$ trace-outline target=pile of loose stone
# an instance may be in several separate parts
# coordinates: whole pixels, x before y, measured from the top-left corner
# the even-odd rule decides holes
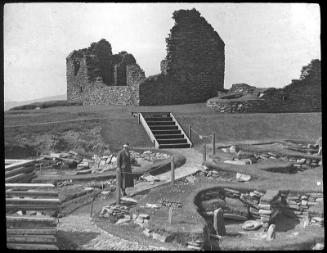
[[[123,205],[111,205],[103,207],[99,215],[99,217],[109,218],[111,216],[116,217],[114,218],[120,219],[125,217],[130,219],[129,210],[128,212],[128,207]]]
[[[166,159],[170,157],[170,155],[164,153],[154,152],[153,152],[149,150],[148,151],[144,151],[143,153],[136,152],[134,151],[130,151],[131,157],[135,158],[133,159],[140,158],[141,158],[148,161],[152,162],[156,160],[161,160]]]
[[[95,173],[102,173],[111,170],[115,170],[117,166],[116,155],[117,154],[113,154],[101,156],[95,155],[90,159],[83,158],[81,155],[73,151],[68,152],[52,153],[49,155],[43,155],[42,165],[41,163],[42,168],[69,169],[74,169],[76,175],[79,175]],[[137,165],[137,159],[142,159],[151,163],[157,160],[161,160],[166,159],[170,157],[169,155],[164,153],[154,152],[148,150],[141,153],[131,150],[131,159],[133,165]]]
[[[201,166],[203,167],[200,167],[199,171],[198,171],[191,176],[189,176],[184,179],[185,183],[194,183],[196,179],[195,176],[214,178],[219,178],[223,181],[235,181],[234,174],[236,173],[225,171],[219,171],[219,172],[213,169],[209,168],[205,166]]]
[[[301,157],[299,155],[293,156],[287,155],[283,155],[276,152],[256,152],[242,151],[237,145],[233,145],[225,148],[220,148],[224,152],[233,154],[236,156],[231,160],[225,160],[224,163],[232,164],[237,165],[247,165],[255,163],[261,160],[273,159],[274,160],[279,159],[285,161],[291,162],[295,168],[296,167],[299,170],[307,169],[309,167],[315,167],[322,166],[322,160],[319,156],[319,145],[312,144],[308,144],[309,149],[308,153],[318,155],[315,158]]]

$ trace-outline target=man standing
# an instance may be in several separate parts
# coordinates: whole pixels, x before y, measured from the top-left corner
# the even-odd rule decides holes
[[[123,196],[127,195],[125,191],[126,187],[133,187],[134,185],[132,172],[131,165],[131,161],[129,149],[129,143],[127,143],[123,145],[123,149],[118,153],[117,158],[117,169],[119,173],[120,171],[121,177],[121,187]]]

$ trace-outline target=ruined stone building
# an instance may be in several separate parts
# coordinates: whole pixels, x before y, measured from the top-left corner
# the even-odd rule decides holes
[[[160,105],[194,103],[204,102],[217,94],[217,90],[223,90],[224,84],[225,57],[224,52],[224,42],[213,28],[200,14],[196,9],[174,11],[173,16],[175,23],[167,40],[167,56],[161,63],[161,73],[157,75],[146,78],[144,72],[137,63],[133,55],[123,52],[113,55],[110,43],[104,40],[92,44],[89,48],[74,51],[66,58],[67,68],[67,100],[72,101],[82,101],[85,105],[104,104],[149,105]]]
[[[67,91],[67,101],[81,101],[85,105],[108,104],[138,104],[138,88],[136,84],[145,78],[144,72],[136,62],[134,56],[125,52],[121,52],[113,55],[110,43],[103,39],[96,43],[92,43],[90,47],[72,52],[66,59]]]
[[[322,98],[321,93],[321,63],[319,59],[314,59],[309,64],[304,66],[301,71],[300,78],[292,80],[290,84],[282,88],[259,88],[245,84],[233,84],[231,88],[226,92],[220,92],[217,97],[212,98],[207,101],[207,106],[215,111],[224,112],[235,112],[239,113],[244,112],[317,112],[321,111],[321,102]]]

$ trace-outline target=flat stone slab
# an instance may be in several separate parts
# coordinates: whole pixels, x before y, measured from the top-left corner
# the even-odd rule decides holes
[[[280,191],[278,190],[267,190],[265,194],[265,195],[262,196],[260,200],[261,203],[270,203],[274,200],[277,199],[280,193]]]
[[[238,215],[236,214],[224,213],[223,216],[225,219],[237,220],[238,221],[246,221],[248,218],[244,216]]]

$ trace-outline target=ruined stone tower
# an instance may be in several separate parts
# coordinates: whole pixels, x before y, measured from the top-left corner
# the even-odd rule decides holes
[[[224,81],[225,59],[224,50],[225,44],[218,34],[213,28],[200,14],[196,9],[190,10],[181,10],[173,12],[173,17],[175,20],[175,24],[172,28],[168,38],[166,39],[167,45],[167,56],[161,63],[161,74],[145,80],[140,86],[140,103],[143,105],[166,104],[179,104],[204,102],[215,95],[218,90],[223,90],[224,86]]]
[[[161,73],[157,75],[146,78],[142,69],[137,64],[133,55],[123,52],[113,55],[110,43],[103,39],[87,48],[72,52],[67,58],[67,97],[69,101],[81,101],[85,104],[106,104],[161,105],[196,103],[206,102],[206,100],[216,95],[218,91],[224,89],[224,73],[225,67],[224,42],[213,28],[200,14],[196,9],[174,11],[173,16],[175,23],[167,39],[167,55],[161,63]]]
[[[145,75],[143,71],[136,62],[135,58],[130,54],[123,52],[113,55],[110,43],[103,39],[98,42],[93,44],[88,48],[73,51],[66,59],[67,91],[67,97],[68,101],[82,101],[84,105],[107,104],[138,104],[138,91],[134,84],[144,79]]]

